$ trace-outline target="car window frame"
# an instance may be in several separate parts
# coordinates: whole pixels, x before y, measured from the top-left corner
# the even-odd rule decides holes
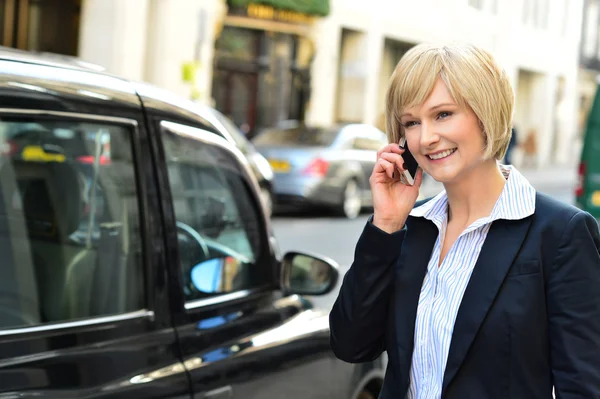
[[[108,116],[77,112],[11,108],[0,108],[0,117],[30,117],[52,119],[62,118],[66,121],[89,123],[105,123],[123,127],[131,132],[132,160],[135,176],[140,232],[140,237],[142,252],[140,259],[142,260],[141,268],[144,280],[143,287],[144,293],[143,300],[144,308],[115,315],[98,315],[75,320],[49,322],[33,326],[20,327],[5,329],[0,329],[0,337],[19,335],[27,336],[50,331],[61,331],[136,320],[155,320],[155,313],[151,306],[152,302],[152,291],[149,285],[149,277],[151,273],[149,267],[151,263],[149,258],[148,245],[150,241],[149,233],[147,227],[147,212],[148,206],[146,198],[146,185],[143,179],[143,172],[140,160],[141,154],[140,144],[138,140],[139,134],[139,122],[135,119],[118,116]]]
[[[259,252],[256,257],[256,265],[265,269],[260,272],[270,275],[267,283],[256,287],[229,292],[211,294],[204,298],[186,300],[180,276],[176,283],[178,291],[177,295],[183,299],[183,307],[186,313],[194,310],[239,300],[259,292],[272,291],[279,288],[279,275],[276,265],[277,261],[270,236],[272,230],[269,219],[267,218],[259,196],[259,184],[251,170],[248,161],[240,149],[219,134],[202,127],[192,124],[166,118],[156,118],[159,140],[163,160],[166,160],[163,138],[165,134],[176,134],[189,139],[196,140],[205,144],[219,147],[230,153],[238,164],[242,172],[243,181],[247,187],[252,205],[258,214],[257,220],[259,224],[260,236]],[[165,228],[169,231],[174,231],[176,219],[171,188],[168,179],[167,163],[162,161],[160,167],[166,179],[162,188],[165,199],[163,203],[165,215]],[[176,269],[178,277],[181,273],[179,249],[176,234],[170,234],[167,240],[167,251],[171,254],[170,261]]]

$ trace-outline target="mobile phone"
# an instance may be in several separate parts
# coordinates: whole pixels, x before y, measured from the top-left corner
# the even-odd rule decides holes
[[[418,163],[417,162],[409,150],[407,143],[406,145],[406,140],[404,137],[400,139],[399,144],[405,151],[401,155],[404,161],[404,170],[400,177],[402,182],[409,185],[413,186],[415,180],[418,167]]]

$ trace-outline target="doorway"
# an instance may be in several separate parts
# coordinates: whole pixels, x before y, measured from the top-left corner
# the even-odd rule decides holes
[[[241,127],[245,134],[250,136],[254,133],[256,126],[257,92],[257,86],[258,78],[257,73],[222,70],[216,70],[214,75],[213,92],[215,103],[215,107],[228,117],[239,127]]]
[[[48,52],[73,56],[77,55],[81,7],[81,0],[0,0],[0,42],[3,46],[40,52]]]

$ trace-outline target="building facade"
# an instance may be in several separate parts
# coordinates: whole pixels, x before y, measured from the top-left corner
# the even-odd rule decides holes
[[[8,46],[73,55],[103,66],[113,73],[130,79],[147,81],[203,103],[211,104],[232,118],[236,124],[254,132],[288,119],[300,119],[314,125],[330,125],[341,122],[363,122],[381,125],[388,79],[401,56],[414,44],[430,41],[464,40],[476,43],[492,51],[508,73],[516,93],[515,123],[519,142],[526,144],[528,162],[541,166],[551,163],[569,163],[576,151],[574,144],[581,129],[582,91],[591,92],[590,83],[578,76],[595,76],[595,69],[579,71],[580,54],[598,54],[598,45],[580,44],[582,22],[599,21],[598,0],[519,0],[503,2],[496,0],[308,0],[303,1],[261,0],[0,0],[2,43]],[[596,4],[595,13],[583,12],[584,2]]]
[[[310,123],[328,125],[333,123],[358,121],[379,124],[384,110],[384,99],[389,77],[396,63],[408,48],[420,42],[457,40],[473,42],[492,51],[509,75],[516,93],[515,126],[518,131],[518,139],[528,153],[522,150],[519,158],[539,167],[551,163],[569,163],[575,150],[572,144],[578,133],[578,68],[580,31],[582,15],[582,0],[527,0],[504,2],[497,0],[432,0],[417,2],[406,0],[388,1],[332,0],[330,16],[316,23],[313,35],[322,39],[317,42],[316,56],[313,65],[313,81],[312,98],[307,111],[307,119]]]
[[[212,97],[215,107],[229,116],[237,124],[253,132],[276,124],[280,121],[289,119],[304,120],[304,114],[310,94],[311,82],[311,62],[314,57],[314,44],[310,37],[312,26],[315,20],[329,13],[328,2],[320,0],[297,2],[285,2],[278,0],[262,1],[258,3],[248,0],[229,0],[222,30],[214,46],[214,67],[212,81]],[[277,8],[283,5],[289,8]]]

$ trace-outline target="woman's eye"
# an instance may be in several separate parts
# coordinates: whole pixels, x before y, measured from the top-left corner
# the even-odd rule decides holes
[[[417,122],[415,121],[410,121],[403,124],[404,128],[409,128],[417,124]]]
[[[450,112],[443,111],[438,114],[438,119],[443,119],[448,117],[452,115],[452,113]]]

